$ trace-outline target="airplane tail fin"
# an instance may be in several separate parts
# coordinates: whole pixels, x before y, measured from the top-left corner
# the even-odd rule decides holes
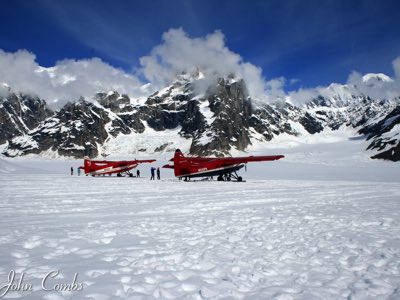
[[[174,161],[174,173],[176,177],[180,176],[181,174],[181,170],[185,165],[186,160],[183,154],[180,149],[176,149],[173,161]]]
[[[184,156],[180,149],[176,149],[174,157],[174,162],[175,164],[179,162],[183,159],[184,159]]]
[[[91,165],[91,161],[89,157],[85,156],[84,159],[84,167],[83,167],[85,174],[89,173],[90,171]]]
[[[168,168],[173,169],[176,177],[179,172],[179,168],[180,162],[185,158],[180,150],[180,149],[176,149],[174,156],[174,157],[169,160],[175,164],[167,164],[163,165],[163,168]]]

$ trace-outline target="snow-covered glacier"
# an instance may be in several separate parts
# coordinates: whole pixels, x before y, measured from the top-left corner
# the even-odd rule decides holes
[[[89,177],[68,174],[70,167],[79,167],[80,160],[55,160],[33,157],[0,160],[0,293],[5,292],[10,272],[14,272],[15,290],[9,289],[3,298],[48,299],[400,299],[400,171],[398,164],[372,160],[361,150],[360,140],[342,142],[338,137],[325,143],[297,145],[287,142],[287,149],[264,149],[263,152],[286,154],[285,160],[268,163],[249,164],[243,175],[247,182],[239,183],[206,181],[184,182],[174,179],[170,170],[163,170],[161,181],[149,181],[149,166],[141,167],[143,178]],[[159,156],[155,166],[164,164],[170,156]],[[22,275],[26,290],[17,285]]]

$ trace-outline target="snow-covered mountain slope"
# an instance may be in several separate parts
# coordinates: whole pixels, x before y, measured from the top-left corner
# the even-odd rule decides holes
[[[393,79],[392,79],[388,76],[382,73],[371,73],[364,75],[362,78],[363,84],[364,82],[367,86],[371,86],[372,87],[378,84],[393,82]]]
[[[82,100],[77,102],[67,104],[58,112],[53,116],[45,120],[36,128],[32,130],[27,134],[13,139],[9,142],[7,153],[10,157],[28,153],[34,153],[38,154],[44,151],[51,150],[58,152],[59,155],[82,157],[85,155],[96,156],[100,153],[97,152],[98,145],[102,145],[110,136],[116,136],[120,133],[129,134],[133,129],[125,124],[123,120],[110,111],[101,106],[98,106],[93,103]]]
[[[3,133],[3,153],[9,157],[34,153],[52,152],[56,155],[79,157],[87,155],[93,157],[111,155],[117,148],[118,154],[124,149],[128,154],[164,152],[183,144],[183,150],[198,155],[228,155],[236,151],[248,151],[253,144],[270,142],[279,135],[286,134],[303,139],[310,135],[336,130],[342,126],[353,128],[355,137],[359,135],[374,137],[372,143],[368,148],[374,158],[382,158],[397,161],[399,156],[398,144],[399,138],[395,120],[392,127],[379,128],[395,115],[400,103],[399,98],[387,99],[372,99],[362,94],[355,85],[344,85],[332,84],[318,95],[299,107],[288,102],[264,103],[253,103],[248,94],[245,82],[233,76],[216,80],[206,80],[201,72],[194,74],[182,74],[171,85],[148,97],[145,102],[136,101],[117,92],[99,93],[91,99],[81,99],[74,103],[69,103],[59,111],[50,116],[46,106],[41,107],[41,118],[37,125],[14,133],[9,126],[0,125]],[[367,86],[390,82],[390,78],[380,74],[367,74],[362,79]],[[2,99],[3,107],[23,99],[14,95]],[[20,119],[25,122],[24,115],[19,115],[6,111],[13,119]],[[201,93],[199,87],[207,85],[205,92]],[[394,130],[388,139],[387,128]],[[124,146],[117,146],[119,141],[123,141]],[[138,138],[141,134],[150,138]],[[127,141],[132,138],[131,146]]]

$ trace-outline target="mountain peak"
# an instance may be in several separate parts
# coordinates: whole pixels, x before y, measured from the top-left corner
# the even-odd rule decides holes
[[[177,76],[177,81],[184,81],[188,82],[197,80],[204,79],[205,77],[204,73],[197,67],[196,69],[190,72],[183,71],[182,73]]]
[[[367,85],[374,85],[374,83],[393,82],[393,79],[386,75],[382,73],[367,73],[369,74],[365,74],[362,78],[363,83],[364,83]]]
[[[4,82],[0,84],[0,96],[5,96],[9,94],[9,92],[10,94],[12,90],[11,87],[6,83]]]

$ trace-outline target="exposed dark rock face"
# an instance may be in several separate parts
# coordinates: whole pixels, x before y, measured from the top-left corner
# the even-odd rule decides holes
[[[308,113],[306,113],[299,119],[299,123],[305,128],[305,130],[311,134],[319,133],[320,132],[324,129],[322,125],[318,120],[313,117]]]
[[[200,136],[204,129],[206,125],[206,121],[204,115],[200,111],[200,101],[196,100],[191,100],[186,102],[181,108],[182,116],[181,124],[182,128],[180,134],[184,137],[189,138],[193,138],[196,136]]]
[[[383,159],[393,161],[400,161],[400,142],[398,141],[397,140],[397,145],[394,144],[390,149],[383,151],[371,157],[371,158],[376,159]],[[392,145],[393,144],[389,142],[388,144]]]
[[[153,129],[157,131],[162,131],[168,129],[174,129],[180,126],[184,127],[185,120],[193,113],[192,109],[191,100],[192,96],[190,88],[190,83],[186,80],[178,80],[165,90],[153,94],[146,100],[145,105],[138,107],[140,118],[146,122]]]
[[[145,129],[145,128],[140,118],[140,112],[141,107],[137,106],[131,104],[130,98],[126,95],[120,95],[117,91],[113,91],[108,93],[97,93],[94,98],[101,105],[98,108],[102,107],[112,112],[113,113],[108,112],[109,116],[113,118],[111,135],[115,137],[117,135],[121,133],[130,132],[125,128],[128,128],[132,131],[142,133]]]
[[[158,108],[152,107],[153,108],[148,108],[142,107],[142,115],[144,119],[146,119],[149,126],[157,131],[160,131],[168,129],[173,129],[180,125],[180,122],[183,117],[184,112],[177,112],[173,110],[169,110],[163,109],[159,107]]]
[[[53,113],[47,106],[45,101],[38,98],[38,97],[26,95],[18,95],[14,93],[10,93],[7,97],[0,99],[0,144],[4,143],[19,135],[27,134],[31,130],[35,128],[44,120],[53,114]]]
[[[124,110],[124,108],[130,104],[130,100],[128,96],[126,95],[121,95],[117,92],[114,91],[107,94],[105,93],[97,93],[95,96],[95,100],[97,100],[103,107],[111,110],[111,111],[115,113],[119,113]]]
[[[293,131],[288,121],[288,113],[286,109],[292,110],[294,108],[287,104],[286,104],[284,108],[273,107],[267,104],[263,104],[265,105],[256,108],[253,113],[250,119],[250,125],[255,131],[257,133],[261,134],[266,141],[270,141],[273,137],[282,133],[288,133],[294,135],[297,133]]]
[[[216,87],[210,87],[205,97],[198,105],[208,117],[203,122],[203,128],[197,130],[197,134],[194,136],[190,150],[191,153],[206,155],[212,154],[217,155],[228,154],[232,147],[243,151],[250,143],[249,120],[252,113],[252,107],[245,84],[243,80],[231,82],[229,80],[220,79]]]
[[[359,133],[367,136],[367,140],[372,140],[371,144],[366,148],[372,150],[377,150],[379,153],[371,157],[377,159],[384,159],[394,161],[400,161],[400,134],[399,130],[392,132],[395,127],[400,127],[400,104],[384,118],[378,122],[366,126],[359,130]]]

